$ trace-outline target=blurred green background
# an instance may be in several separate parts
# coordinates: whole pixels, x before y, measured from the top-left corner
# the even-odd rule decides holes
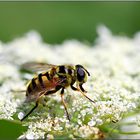
[[[101,24],[106,25],[113,33],[117,34],[121,34],[131,36],[136,32],[140,30],[140,2],[0,2],[0,40],[5,42],[9,41],[18,36],[20,36],[27,32],[31,30],[36,30],[41,34],[44,41],[50,43],[60,43],[64,40],[73,38],[78,40],[83,41],[93,42],[97,35],[96,32],[96,27]]]

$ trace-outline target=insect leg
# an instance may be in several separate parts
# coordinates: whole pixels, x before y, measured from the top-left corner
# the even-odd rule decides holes
[[[82,86],[82,84],[79,85],[80,89],[80,92],[89,100],[94,103],[96,102],[94,101],[88,97],[85,93],[86,92]]]
[[[67,109],[66,104],[63,97],[64,95],[64,88],[62,88],[60,95],[61,93],[61,97],[62,103],[65,109],[68,120],[70,121],[70,119],[69,114]]]
[[[49,95],[54,93],[61,89],[61,86],[55,86],[57,87],[53,90],[48,91],[43,95]]]
[[[71,88],[76,91],[82,90],[81,91],[86,93],[87,91],[84,90],[84,88],[82,87],[82,84],[79,85],[79,88],[74,87],[73,85],[71,85]],[[79,89],[80,88],[80,89]]]
[[[12,89],[9,91],[14,92],[26,92],[26,90],[14,90]]]
[[[78,89],[72,85],[71,86],[72,90],[77,91],[78,91]]]
[[[87,96],[84,92],[81,92],[87,99],[94,103],[96,102],[94,101]]]
[[[81,90],[81,91],[86,93],[87,92],[82,86],[82,84],[79,84],[79,86]]]
[[[36,101],[36,105],[24,116],[21,120],[22,121],[30,115],[38,106],[39,101]]]

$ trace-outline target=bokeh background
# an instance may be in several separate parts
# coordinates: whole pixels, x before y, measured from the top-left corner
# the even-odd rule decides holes
[[[36,30],[41,34],[44,41],[53,44],[60,43],[67,39],[77,39],[81,41],[86,41],[92,43],[97,36],[96,29],[98,25],[103,24],[107,26],[113,33],[118,34],[124,35],[131,36],[140,29],[140,2],[0,2],[0,40],[6,42],[11,40],[16,37],[21,36],[25,33],[31,30]]]
[[[83,42],[93,43],[97,36],[96,29],[98,25],[102,24],[106,26],[115,34],[120,35],[124,35],[132,37],[136,32],[140,30],[140,2],[0,2],[0,40],[3,42],[8,42],[17,37],[21,36],[25,33],[31,30],[35,30],[39,32],[45,42],[52,44],[62,43],[65,40],[72,39],[76,39]],[[22,133],[24,128],[19,124],[13,123],[15,122],[0,121],[0,138],[4,138],[4,139],[8,138],[13,139],[17,138]]]

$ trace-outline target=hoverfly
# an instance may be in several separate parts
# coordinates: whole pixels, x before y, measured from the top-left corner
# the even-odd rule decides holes
[[[79,65],[72,66],[74,65],[55,65],[43,63],[31,62],[29,62],[22,65],[22,69],[36,71],[45,71],[38,74],[36,77],[32,78],[29,83],[26,90],[26,98],[29,102],[30,101],[32,100],[36,102],[36,105],[20,120],[22,121],[26,118],[37,108],[39,103],[39,99],[43,96],[45,96],[53,94],[60,90],[61,100],[65,110],[67,117],[68,120],[70,121],[69,113],[68,113],[65,101],[64,100],[64,89],[68,87],[69,85],[73,90],[78,91],[80,91],[87,99],[94,103],[96,103],[92,100],[85,94],[86,92],[83,87],[82,85],[87,81],[87,76],[90,76],[90,74],[83,66],[78,64]],[[77,87],[74,87],[75,82],[77,85]]]

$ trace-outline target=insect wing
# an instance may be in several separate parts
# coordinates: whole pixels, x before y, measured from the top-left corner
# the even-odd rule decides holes
[[[38,62],[28,62],[26,63],[25,63],[21,65],[21,69],[28,71],[34,72],[45,71],[46,71],[54,67],[56,67],[56,65],[55,65],[44,63],[39,62],[41,63]]]

